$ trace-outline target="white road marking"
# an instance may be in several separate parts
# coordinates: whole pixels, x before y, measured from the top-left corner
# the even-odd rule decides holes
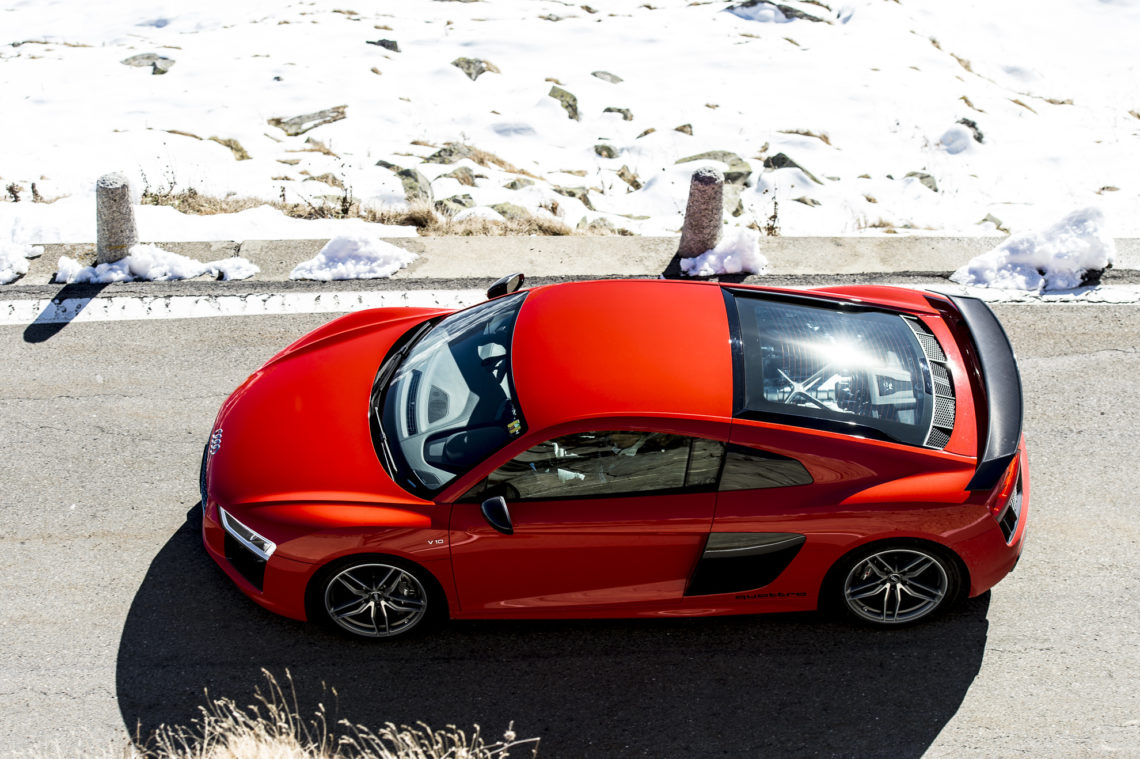
[[[224,317],[314,313],[343,313],[371,308],[404,306],[455,308],[467,307],[485,299],[485,291],[477,289],[449,290],[426,290],[385,290],[350,292],[300,293],[296,292],[185,296],[103,296],[62,300],[36,299],[0,301],[0,326],[22,326],[32,324]],[[971,295],[991,303],[1048,304],[1069,303],[1112,304],[1140,304],[1140,285],[1122,285],[1082,288],[1077,290],[1042,294],[974,287],[962,287],[942,281],[919,284],[907,283],[902,286],[941,292]]]
[[[485,290],[465,289],[461,290],[390,290],[320,293],[263,293],[232,295],[172,296],[103,296],[63,300],[37,299],[0,301],[0,326],[54,323],[196,318],[304,313],[342,313],[380,307],[426,307],[463,308],[486,299]]]

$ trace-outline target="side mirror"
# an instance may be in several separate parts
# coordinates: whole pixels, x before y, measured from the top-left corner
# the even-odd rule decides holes
[[[485,500],[481,505],[481,512],[486,521],[497,531],[509,535],[513,534],[513,527],[506,501],[501,495]]]
[[[515,292],[521,288],[525,280],[524,274],[520,272],[505,276],[499,279],[490,286],[486,292],[487,298],[492,299]]]

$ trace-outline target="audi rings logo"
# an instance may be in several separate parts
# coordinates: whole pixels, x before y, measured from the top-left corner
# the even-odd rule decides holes
[[[222,441],[223,430],[220,428],[211,435],[208,451],[211,456],[218,450],[220,449]]]

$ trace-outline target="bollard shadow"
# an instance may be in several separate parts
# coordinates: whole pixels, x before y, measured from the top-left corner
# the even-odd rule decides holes
[[[418,637],[372,644],[343,638],[316,626],[276,617],[245,599],[200,547],[198,506],[154,559],[134,599],[124,626],[117,658],[117,698],[126,728],[143,741],[158,725],[189,725],[208,695],[250,704],[264,668],[280,678],[290,671],[304,715],[311,715],[327,684],[338,692],[338,703],[324,702],[337,716],[377,729],[387,722],[469,728],[477,722],[492,740],[512,721],[520,737],[540,737],[539,757],[817,756],[919,758],[958,709],[981,665],[987,639],[989,594],[971,600],[948,615],[919,626],[883,632],[830,621],[814,614],[663,620],[543,622],[453,622]]]
[[[42,343],[53,337],[65,328],[94,299],[107,287],[107,283],[81,284],[65,284],[32,323],[24,331],[23,337],[26,343]]]

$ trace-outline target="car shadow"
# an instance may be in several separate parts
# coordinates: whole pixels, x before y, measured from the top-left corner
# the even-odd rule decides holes
[[[496,737],[512,720],[519,737],[540,737],[539,757],[836,756],[919,758],[957,710],[980,668],[987,639],[989,594],[973,599],[937,621],[884,633],[805,614],[688,619],[549,622],[453,622],[409,640],[359,642],[266,612],[244,597],[204,553],[197,506],[154,559],[131,605],[118,650],[116,689],[122,717],[130,733],[144,738],[160,725],[189,725],[205,702],[204,693],[251,704],[264,669],[279,677],[291,672],[303,713],[313,712],[327,685],[338,692],[337,703],[324,703],[340,717],[377,729],[387,723],[482,726],[485,735]]]

